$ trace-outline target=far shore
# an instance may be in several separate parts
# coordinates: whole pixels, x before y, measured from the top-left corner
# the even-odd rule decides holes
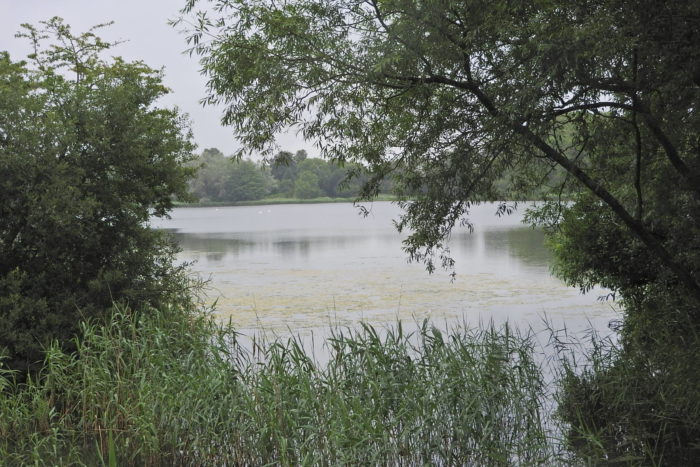
[[[337,198],[323,197],[305,199],[299,198],[267,198],[256,200],[240,201],[236,202],[232,201],[205,201],[193,203],[174,202],[174,207],[211,207],[234,206],[253,206],[262,205],[285,204],[310,204],[333,203],[353,203],[359,200],[355,197],[343,197]],[[397,201],[398,196],[381,194],[371,201]]]
[[[388,202],[401,200],[397,195],[381,194],[370,200],[366,200],[355,197],[321,197],[304,199],[302,198],[265,198],[257,200],[237,201],[202,201],[193,203],[189,203],[177,201],[172,202],[175,208],[179,208],[183,207],[190,208],[251,206],[293,204],[315,204],[338,203],[358,203],[380,201],[384,201]],[[513,199],[508,201],[520,203],[532,203],[555,200],[554,196],[544,196],[539,199]],[[560,202],[569,203],[571,198],[565,197],[558,197]],[[502,200],[491,200],[487,202],[497,202]]]

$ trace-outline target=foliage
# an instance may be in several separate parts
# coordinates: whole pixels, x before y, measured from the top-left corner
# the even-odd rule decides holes
[[[270,162],[258,163],[233,157],[227,158],[215,147],[203,151],[199,158],[192,165],[199,170],[190,185],[190,192],[203,203],[232,202],[236,203],[259,200],[268,196],[304,199],[320,198],[355,197],[359,194],[362,183],[366,180],[359,165],[345,167],[317,158],[308,158],[305,150],[298,150],[296,154],[281,150]],[[388,192],[389,187],[385,185],[383,189]]]
[[[271,174],[277,182],[277,186],[274,190],[276,194],[281,195],[292,196],[294,189],[294,183],[298,175],[297,166],[297,160],[302,158],[295,158],[291,152],[285,151],[280,151],[275,156],[269,165]]]
[[[234,164],[225,182],[226,189],[223,197],[228,200],[237,201],[256,200],[264,197],[269,191],[269,182],[264,176],[259,167],[253,162],[249,160],[242,160]]]
[[[190,184],[190,191],[195,197],[204,202],[213,201],[246,201],[262,199],[269,193],[271,182],[265,175],[260,166],[249,160],[234,160],[227,158],[217,148],[211,148],[204,150],[195,165],[199,168],[197,174]]]
[[[127,63],[118,57],[106,62],[99,54],[110,47],[95,36],[93,30],[76,37],[58,17],[44,23],[43,31],[25,24],[23,34],[31,40],[36,52],[30,58],[34,66],[12,61],[6,52],[0,53],[0,275],[0,353],[6,355],[9,367],[24,370],[43,359],[41,351],[54,340],[68,346],[82,318],[100,316],[116,300],[138,305],[148,303],[156,304],[163,296],[186,297],[183,269],[172,265],[175,246],[148,227],[150,215],[164,216],[172,206],[172,195],[186,198],[187,179],[192,171],[183,167],[192,150],[186,121],[175,111],[155,107],[155,102],[168,91],[161,83],[161,74],[139,62]],[[41,43],[51,36],[57,42],[44,50]]]
[[[628,336],[624,345],[593,335],[589,341],[581,343],[584,349],[573,347],[568,337],[561,348],[565,353],[564,364],[558,374],[560,389],[557,411],[559,416],[570,423],[565,432],[570,448],[576,451],[579,457],[609,464],[636,465],[695,465],[700,454],[700,374],[697,363],[700,356],[700,340],[697,335],[680,336],[676,328],[677,324],[665,325],[657,320],[648,322],[645,326],[635,323],[635,336]]]
[[[85,323],[76,356],[51,347],[40,377],[17,389],[0,391],[0,456],[10,464],[92,465],[107,458],[111,447],[121,465],[208,465],[425,464],[528,465],[557,463],[559,447],[549,438],[541,372],[533,359],[533,340],[506,327],[477,330],[455,329],[446,335],[426,323],[413,335],[404,333],[401,325],[381,331],[368,326],[357,332],[337,330],[328,343],[326,364],[315,361],[297,338],[254,341],[252,349],[242,344],[232,328],[216,325],[210,316],[172,307],[140,313],[117,307],[106,327]],[[0,385],[13,388],[9,375],[2,375]]]
[[[213,12],[199,12],[190,30],[189,41],[209,80],[208,103],[225,105],[223,122],[232,125],[246,149],[272,151],[275,133],[293,125],[319,145],[323,157],[364,163],[373,175],[363,194],[376,194],[379,180],[394,175],[406,198],[419,197],[415,202],[405,203],[406,213],[398,225],[411,230],[405,246],[412,258],[426,261],[430,269],[455,223],[466,223],[470,203],[499,197],[497,181],[514,168],[522,185],[536,186],[551,168],[562,167],[568,175],[566,180],[601,200],[600,212],[609,211],[684,286],[684,293],[700,301],[700,283],[695,275],[698,266],[656,232],[655,220],[645,216],[646,184],[657,173],[696,211],[700,185],[698,139],[699,54],[697,47],[698,2],[679,0],[669,3],[611,0],[589,4],[564,0],[551,2],[368,0],[296,0],[291,2],[219,0]],[[197,0],[188,0],[184,13],[194,12]]]
[[[278,184],[273,190],[273,195],[304,199],[322,197],[334,198],[339,197],[357,197],[366,178],[362,166],[355,164],[344,164],[317,158],[308,158],[306,151],[300,150],[295,154],[285,151],[278,152],[268,163],[271,172]],[[392,189],[388,186],[384,186],[382,192],[387,193]]]
[[[222,152],[215,148],[210,148],[204,150],[196,161],[191,162],[192,166],[197,168],[196,176],[190,181],[190,191],[198,200],[217,200],[221,195],[223,191],[223,180],[227,171],[228,165]]]
[[[319,178],[315,173],[308,171],[304,171],[296,180],[294,186],[294,196],[302,199],[319,197],[322,194],[319,186]]]
[[[275,133],[292,125],[319,146],[323,157],[362,164],[371,172],[362,195],[375,195],[382,179],[393,178],[406,210],[397,226],[410,232],[404,246],[412,259],[424,261],[430,271],[437,257],[447,268],[452,265],[446,242],[454,225],[467,224],[470,205],[486,199],[500,199],[514,188],[519,195],[551,182],[554,201],[529,214],[534,222],[546,227],[558,257],[557,271],[565,280],[586,290],[601,283],[622,299],[626,314],[621,336],[622,352],[614,353],[594,373],[569,377],[570,404],[603,400],[595,425],[615,435],[604,450],[639,455],[651,438],[642,441],[639,434],[659,427],[631,415],[637,402],[658,416],[670,415],[655,448],[643,454],[648,462],[661,463],[699,443],[693,427],[676,418],[677,408],[688,406],[696,392],[670,391],[663,400],[624,392],[626,388],[657,386],[652,379],[674,360],[691,362],[693,348],[673,345],[675,339],[696,346],[700,307],[700,47],[700,3],[691,0],[653,1],[556,1],[340,0],[218,0],[214,12],[199,12],[188,40],[210,82],[206,102],[225,105],[224,122],[233,126],[246,149],[272,151]],[[666,382],[677,386],[696,377],[687,365]],[[563,412],[575,431],[584,421],[571,411]],[[194,13],[198,0],[188,0],[183,14]],[[624,411],[608,395],[623,394]],[[655,358],[657,352],[674,352],[668,361]],[[576,389],[608,386],[604,393]],[[513,208],[503,203],[499,215]]]

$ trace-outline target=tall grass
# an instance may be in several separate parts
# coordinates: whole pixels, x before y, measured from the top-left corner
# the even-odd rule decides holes
[[[219,326],[204,314],[191,314],[174,308],[137,314],[127,309],[116,309],[108,325],[84,324],[76,355],[66,355],[56,347],[49,349],[41,376],[18,386],[7,371],[0,378],[0,456],[7,464],[62,465],[251,465],[280,464],[324,465],[339,464],[535,465],[559,463],[559,445],[549,437],[542,374],[533,357],[533,340],[507,328],[457,329],[446,335],[426,323],[411,335],[399,324],[381,332],[366,324],[357,330],[337,330],[327,342],[328,362],[320,366],[297,338],[255,343],[252,349],[241,345],[232,326]]]

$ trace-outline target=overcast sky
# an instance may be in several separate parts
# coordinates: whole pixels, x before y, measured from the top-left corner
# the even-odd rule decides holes
[[[168,20],[176,17],[185,0],[0,0],[0,50],[7,50],[13,60],[25,59],[30,50],[28,40],[13,37],[23,23],[30,23],[35,25],[54,16],[61,16],[72,28],[73,33],[78,34],[96,24],[114,21],[113,25],[97,33],[108,41],[121,40],[128,41],[113,49],[113,55],[119,55],[129,60],[142,60],[153,68],[165,67],[165,84],[174,91],[164,99],[163,105],[176,106],[190,115],[194,135],[200,151],[205,148],[216,147],[228,155],[239,147],[231,129],[220,125],[220,109],[202,106],[198,101],[205,95],[205,80],[199,73],[199,65],[196,58],[182,53],[186,46],[185,37],[167,24]],[[293,134],[279,136],[278,143],[286,150],[307,149],[312,156],[316,153],[312,146]]]

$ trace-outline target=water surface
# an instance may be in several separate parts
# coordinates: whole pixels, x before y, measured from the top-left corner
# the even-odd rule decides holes
[[[545,315],[556,327],[606,329],[608,321],[617,317],[610,303],[598,301],[599,290],[582,296],[577,289],[568,287],[550,274],[551,254],[544,245],[543,233],[521,224],[522,211],[502,218],[495,216],[495,204],[476,206],[469,215],[476,228],[472,234],[466,228],[455,230],[450,241],[451,254],[456,261],[456,279],[452,281],[447,271],[437,271],[430,276],[422,264],[409,263],[391,219],[398,219],[399,207],[387,202],[368,204],[370,215],[364,218],[352,204],[321,204],[175,209],[170,220],[156,220],[154,226],[172,231],[182,248],[180,260],[196,262],[192,268],[211,280],[210,301],[216,300],[216,312],[222,320],[231,319],[240,330],[266,329],[284,334],[290,331],[302,334],[311,330],[328,328],[328,324],[353,325],[361,320],[377,324],[392,324],[398,319],[411,322],[429,318],[435,322],[469,324],[509,321],[541,328]]]

